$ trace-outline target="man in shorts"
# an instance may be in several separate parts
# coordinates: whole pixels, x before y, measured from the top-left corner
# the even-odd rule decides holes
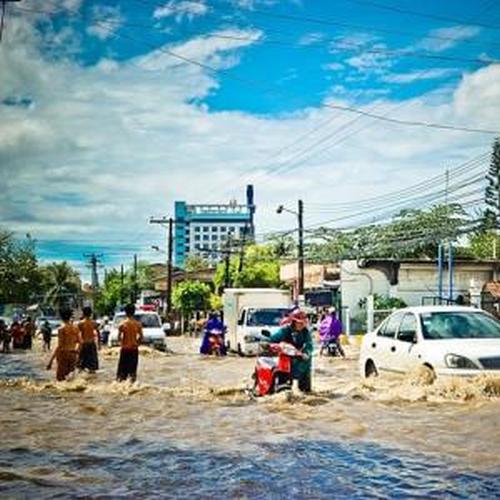
[[[119,325],[118,332],[118,339],[121,346],[117,372],[117,381],[123,381],[130,377],[131,382],[135,382],[137,375],[137,371],[139,352],[139,346],[143,338],[142,324],[134,318],[135,307],[132,303],[125,306],[126,319]]]
[[[57,362],[56,381],[64,381],[69,374],[75,370],[78,358],[79,348],[82,342],[80,332],[77,326],[71,321],[72,313],[71,309],[63,309],[60,313],[63,324],[58,331],[58,344],[47,366],[49,371],[55,358]]]

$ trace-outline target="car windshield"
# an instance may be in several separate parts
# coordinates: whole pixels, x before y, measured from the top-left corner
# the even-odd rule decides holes
[[[278,308],[274,309],[251,309],[248,311],[247,324],[249,326],[279,326],[282,319],[287,313],[289,309],[283,308]]]
[[[468,312],[451,311],[449,312],[433,312],[421,314],[422,331],[424,338],[432,340],[447,339],[500,338],[500,322],[490,315],[480,312]]]
[[[134,314],[134,318],[141,323],[143,327],[148,328],[152,328],[161,327],[159,317],[155,314]],[[120,315],[116,315],[113,322],[116,327],[127,317],[123,314],[118,314]]]

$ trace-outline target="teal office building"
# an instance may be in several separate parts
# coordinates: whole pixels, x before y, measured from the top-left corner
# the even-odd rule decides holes
[[[252,185],[248,185],[246,189],[246,202],[241,204],[234,200],[226,204],[189,204],[184,201],[175,201],[175,231],[174,236],[175,248],[174,257],[176,266],[181,268],[185,266],[186,258],[190,255],[198,255],[204,257],[212,266],[221,260],[223,250],[227,248],[229,238],[234,242],[252,239],[255,234],[254,217],[256,208],[254,202],[254,189]]]

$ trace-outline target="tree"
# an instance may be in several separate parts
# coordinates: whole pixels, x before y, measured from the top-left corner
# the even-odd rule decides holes
[[[122,286],[121,274],[119,270],[113,269],[108,272],[106,277],[96,296],[95,309],[100,314],[113,315],[118,307],[124,303],[129,301],[133,291],[134,283],[134,274],[132,269],[127,270],[124,274],[123,284]],[[149,264],[143,262],[139,262],[137,268],[137,292],[154,289],[153,272]]]
[[[240,272],[240,257],[233,257],[230,261],[230,281],[232,286],[246,288],[270,288],[279,287],[281,283],[280,278],[280,264],[276,254],[276,247],[272,244],[265,244],[263,245],[251,245],[246,248],[244,254],[244,260],[242,269]],[[214,281],[215,286],[217,290],[221,289],[224,283],[225,275],[225,261],[217,265]]]
[[[38,295],[42,289],[42,282],[41,275],[36,256],[35,247],[35,242],[28,233],[24,239],[19,239],[15,238],[13,233],[7,230],[0,230],[0,303],[21,303],[26,304],[37,301]]]
[[[309,262],[346,259],[369,258],[420,258],[435,259],[439,243],[444,240],[456,241],[467,227],[469,220],[463,208],[458,204],[438,205],[426,210],[405,210],[396,215],[388,224],[363,226],[350,231],[339,231],[321,227],[312,234],[316,242],[307,246],[306,251],[306,258]]]
[[[189,255],[186,259],[184,268],[186,272],[197,272],[209,268],[210,266],[209,262],[200,255]]]
[[[185,318],[189,317],[194,311],[205,311],[210,309],[210,303],[211,291],[209,285],[196,281],[185,281],[180,283],[174,288],[172,297],[174,307],[181,312]]]
[[[54,307],[58,310],[66,306],[76,306],[81,292],[81,283],[79,275],[77,271],[71,267],[66,261],[62,262],[54,262],[42,268],[45,296],[45,301]]]
[[[496,232],[492,230],[481,230],[471,235],[469,239],[469,244],[467,248],[470,256],[479,259],[489,259],[496,258],[495,254],[500,247],[500,235],[496,234]]]
[[[487,207],[483,215],[483,221],[484,229],[498,229],[500,226],[500,138],[496,138],[494,142],[489,168],[486,176],[487,182],[487,186],[485,190],[485,200]]]

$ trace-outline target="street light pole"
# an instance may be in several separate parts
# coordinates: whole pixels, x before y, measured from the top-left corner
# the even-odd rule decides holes
[[[304,241],[303,234],[304,230],[303,225],[303,201],[298,199],[298,293],[299,297],[304,294]]]
[[[173,263],[173,227],[175,220],[171,217],[167,219],[166,217],[158,218],[154,218],[150,218],[150,223],[162,225],[166,223],[168,224],[167,249],[167,275],[165,308],[164,312],[169,316],[172,310],[172,285]]]
[[[292,214],[297,216],[298,222],[298,288],[297,292],[299,297],[304,294],[304,236],[303,213],[304,212],[303,201],[299,199],[298,202],[298,211],[296,212],[292,210],[286,208],[282,205],[278,206],[277,213],[280,214],[285,211]]]

